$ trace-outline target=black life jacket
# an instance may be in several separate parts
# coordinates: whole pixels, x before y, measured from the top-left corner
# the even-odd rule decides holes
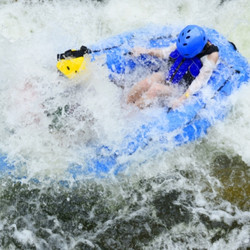
[[[169,70],[166,77],[166,81],[175,84],[182,84],[187,87],[191,84],[194,79],[198,76],[203,65],[201,61],[201,58],[214,52],[218,52],[219,51],[218,47],[212,44],[210,45],[206,44],[204,48],[201,53],[192,58],[185,58],[181,56],[177,49],[170,54],[169,59]]]

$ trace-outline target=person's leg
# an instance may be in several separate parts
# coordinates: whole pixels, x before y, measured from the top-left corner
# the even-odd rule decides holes
[[[143,80],[134,85],[131,89],[128,95],[127,99],[127,103],[134,103],[139,99],[140,99],[143,94],[143,93],[147,92],[154,83],[161,83],[165,81],[165,74],[162,72],[158,72],[149,76]]]
[[[135,103],[139,108],[143,108],[150,105],[159,97],[167,97],[172,94],[173,90],[173,87],[171,86],[165,85],[161,83],[154,83],[145,93],[145,94],[138,99]]]

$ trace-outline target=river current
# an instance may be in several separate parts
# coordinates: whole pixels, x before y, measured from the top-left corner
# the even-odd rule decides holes
[[[250,171],[250,122],[250,85],[246,85],[229,97],[232,107],[226,119],[218,122],[209,130],[206,136],[196,141],[161,154],[143,163],[134,164],[122,176],[105,178],[83,178],[77,181],[69,179],[65,182],[65,170],[72,159],[81,161],[81,155],[91,154],[84,145],[94,141],[100,142],[122,137],[129,126],[123,118],[132,114],[133,109],[126,111],[121,107],[122,91],[109,81],[108,72],[100,66],[104,61],[93,63],[88,73],[80,79],[69,81],[60,77],[56,69],[56,55],[71,48],[79,49],[81,45],[90,45],[112,36],[152,24],[182,26],[192,23],[215,29],[235,44],[242,55],[250,61],[250,2],[246,0],[128,0],[90,1],[50,0],[38,1],[30,0],[22,1],[0,0],[0,103],[1,111],[0,134],[0,153],[8,155],[8,161],[16,163],[24,172],[18,173],[27,177],[20,180],[12,177],[0,178],[0,249],[242,249],[250,249]],[[66,103],[72,103],[75,113],[69,117],[61,115],[67,108]]]

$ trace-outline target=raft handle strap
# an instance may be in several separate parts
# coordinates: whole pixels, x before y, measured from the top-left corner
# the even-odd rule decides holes
[[[85,46],[81,46],[80,50],[68,50],[61,54],[57,54],[57,59],[58,61],[66,58],[71,57],[75,58],[82,57],[86,54],[90,54],[93,52]]]
[[[228,41],[233,47],[234,50],[237,51],[237,47],[236,46],[233,42],[229,41]]]
[[[121,44],[106,48],[96,50],[92,50],[83,45],[84,46],[81,46],[80,50],[68,50],[61,54],[57,54],[57,59],[58,61],[64,59],[68,58],[66,57],[71,57],[76,58],[84,56],[86,54],[96,53],[98,52],[105,51],[121,47],[123,44],[122,42]],[[152,40],[167,39],[172,38],[172,35],[168,35],[170,36],[162,36],[155,38],[151,38],[150,41]],[[124,55],[132,55],[133,53],[129,51],[129,52],[124,53]],[[132,38],[134,37],[133,35]]]
[[[80,50],[68,50],[61,54],[57,54],[57,60],[67,59],[65,58],[71,57],[75,58],[82,57],[86,54],[96,53],[99,52],[109,50],[120,47],[123,44],[119,44],[121,45],[106,48],[97,50],[92,50],[88,48],[85,46],[81,46]]]

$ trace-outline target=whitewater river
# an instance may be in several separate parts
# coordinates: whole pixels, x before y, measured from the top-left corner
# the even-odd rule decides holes
[[[250,61],[250,0],[174,0],[126,0],[92,1],[66,0],[22,1],[0,0],[0,108],[1,112],[0,133],[0,152],[8,156],[8,160],[15,163],[24,179],[0,178],[0,249],[243,249],[250,249],[250,175],[249,171],[250,161],[250,85],[246,85],[230,97],[232,108],[224,121],[217,122],[202,139],[161,154],[150,160],[142,151],[140,157],[147,160],[143,164],[135,163],[120,176],[101,179],[82,178],[78,181],[61,182],[68,178],[64,175],[70,161],[81,162],[84,155],[91,154],[86,146],[90,143],[110,141],[124,136],[124,131],[135,125],[126,122],[133,112],[133,107],[124,108],[122,103],[123,95],[122,90],[110,82],[105,68],[101,67],[103,58],[90,65],[88,73],[80,78],[70,81],[58,75],[56,68],[56,54],[72,48],[78,49],[82,45],[90,45],[117,34],[143,27],[148,24],[171,25],[182,27],[188,24],[197,24],[216,29],[236,45],[242,55]],[[74,114],[70,116],[58,115],[61,111],[65,115],[65,106],[68,102],[72,105]]]

